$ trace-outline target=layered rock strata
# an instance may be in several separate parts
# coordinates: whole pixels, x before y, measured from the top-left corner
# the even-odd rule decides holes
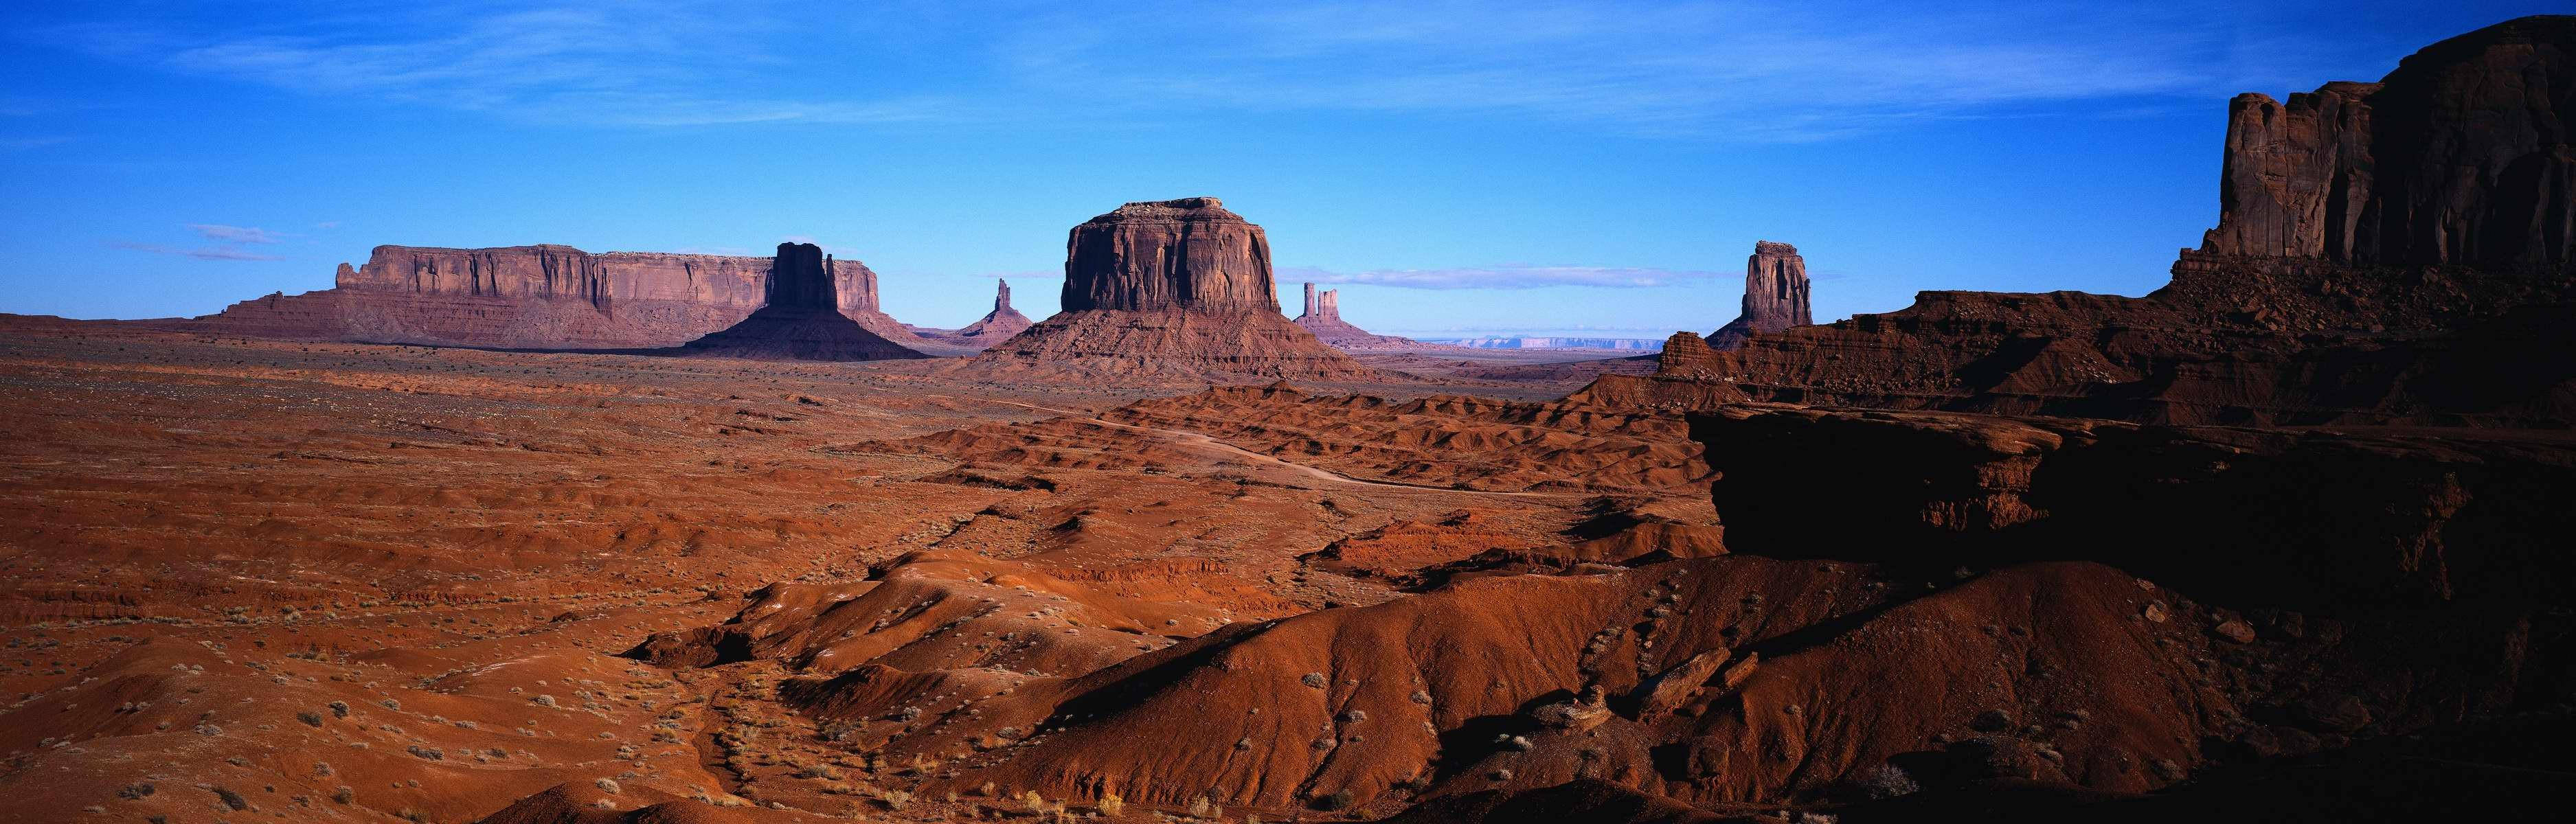
[[[2499,426],[2568,426],[2576,421],[2576,275],[2571,269],[2576,158],[2567,112],[2576,111],[2576,16],[2517,19],[2426,47],[2377,84],[2336,83],[2280,106],[2256,95],[2232,105],[2219,222],[2202,249],[2181,251],[2168,285],[2143,299],[2076,293],[1924,292],[1908,309],[1750,338],[1736,351],[1720,351],[1688,333],[1674,336],[1654,377],[1608,376],[1577,395],[1602,403],[1698,407],[1740,400],[2115,418],[2173,423],[2412,423]]]
[[[1745,288],[1739,317],[1712,333],[1706,341],[1712,348],[1736,349],[1752,334],[1774,334],[1796,326],[1812,325],[1809,280],[1803,258],[1793,245],[1768,241],[1757,241],[1755,251],[1748,259]]]
[[[295,295],[271,294],[183,324],[198,331],[273,338],[541,349],[603,349],[675,345],[737,324],[765,302],[772,260],[758,257],[627,252],[593,253],[558,245],[463,249],[387,245],[375,248],[364,266],[340,265],[333,289]],[[901,342],[912,336],[878,308],[876,274],[862,263],[826,258],[824,271],[831,280],[841,312],[879,334]]]
[[[1224,208],[1216,198],[1130,203],[1078,225],[1069,233],[1063,311],[986,350],[973,364],[978,370],[1063,370],[1110,377],[1361,379],[1380,375],[1327,345],[1279,314],[1267,239],[1262,229]]]

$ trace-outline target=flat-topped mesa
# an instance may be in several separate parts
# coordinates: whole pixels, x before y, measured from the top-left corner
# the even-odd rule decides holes
[[[2357,265],[2466,265],[2492,267],[2563,265],[2576,259],[2576,210],[2568,207],[2576,186],[2576,152],[2570,149],[2569,130],[2576,127],[2576,81],[2567,68],[2576,55],[2576,27],[2566,15],[2520,18],[2428,46],[2403,61],[2378,83],[2333,82],[2282,103],[2258,92],[2240,95],[2230,102],[2218,227],[2208,231],[2200,252],[2221,255],[2316,258]]]
[[[1131,203],[1075,226],[1069,233],[1063,311],[990,348],[960,369],[972,372],[1134,382],[1232,382],[1244,379],[1383,380],[1391,376],[1363,366],[1279,314],[1268,244],[1261,228],[1228,211],[1213,197]]]
[[[1579,397],[1616,406],[1707,407],[1748,400],[1849,407],[1923,409],[2241,425],[2388,424],[2561,428],[2576,422],[2565,388],[2576,382],[2576,214],[2576,16],[2535,16],[2508,21],[2427,46],[2375,83],[2336,82],[2282,102],[2250,93],[2229,102],[2219,220],[2200,250],[2182,250],[2166,285],[2143,299],[2065,291],[2029,294],[1926,290],[1906,309],[1749,337],[1730,350],[1675,340],[1653,376],[1604,376]],[[1758,270],[1749,278],[1748,317],[1762,304]]]
[[[769,268],[768,259],[753,257],[629,252],[591,253],[561,244],[472,249],[383,245],[375,247],[363,267],[340,266],[334,284],[343,289],[423,295],[581,301],[607,312],[619,301],[678,301],[717,306],[739,306],[745,313],[764,302],[764,280]]]
[[[475,249],[386,245],[374,247],[363,266],[339,265],[333,289],[290,296],[280,294],[244,302],[189,323],[208,332],[276,338],[544,349],[612,349],[671,346],[732,326],[769,301],[773,260],[766,257],[641,252],[592,253],[557,243]],[[821,269],[843,314],[891,340],[915,340],[878,308],[876,275],[861,262],[820,257]]]
[[[1718,349],[1735,349],[1753,334],[1775,334],[1793,327],[1813,324],[1810,306],[1810,284],[1803,258],[1791,244],[1757,240],[1755,252],[1748,258],[1746,284],[1739,317],[1711,334],[1707,340],[1708,346]]]
[[[1278,311],[1269,248],[1262,228],[1223,208],[1216,197],[1130,203],[1078,225],[1070,232],[1061,306],[1067,311],[1094,309],[1149,310],[1171,308],[1215,310],[1250,309]]]

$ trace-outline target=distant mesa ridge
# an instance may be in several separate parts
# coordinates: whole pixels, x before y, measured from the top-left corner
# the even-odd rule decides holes
[[[1648,351],[1660,349],[1664,341],[1651,339],[1583,337],[1504,336],[1445,339],[1437,339],[1435,343],[1475,349],[1599,349]]]
[[[364,266],[340,265],[333,288],[297,295],[271,294],[183,324],[198,331],[272,338],[540,349],[611,349],[673,346],[734,326],[770,299],[772,259],[763,257],[642,252],[589,253],[566,245],[538,245],[473,249],[388,245],[375,247]],[[824,269],[841,313],[878,335],[904,344],[916,339],[880,308],[877,274],[858,261],[825,259]]]
[[[2422,48],[2377,83],[2335,82],[2281,103],[2261,94],[2240,95],[2228,104],[2219,218],[2198,249],[2181,250],[2167,285],[2142,299],[2063,291],[2035,294],[1927,290],[1904,310],[1750,336],[1675,334],[1652,376],[1605,376],[1576,396],[1601,403],[1689,408],[1744,401],[2106,418],[2158,423],[2283,424],[2364,423],[2562,427],[2576,424],[2576,122],[2576,16],[2534,16],[2487,27]],[[1746,297],[1746,318],[1780,317],[1756,287]],[[1758,246],[1749,285],[1757,285],[1766,251]]]

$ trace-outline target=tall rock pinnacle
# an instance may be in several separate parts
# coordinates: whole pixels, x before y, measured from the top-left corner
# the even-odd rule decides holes
[[[955,333],[954,338],[973,344],[985,346],[1013,337],[1032,325],[1032,321],[1012,307],[1010,300],[1011,292],[1006,280],[999,280],[993,310],[973,324]]]
[[[1709,336],[1708,345],[1720,349],[1733,349],[1753,334],[1775,334],[1795,326],[1813,325],[1809,296],[1810,284],[1802,257],[1793,245],[1769,241],[1757,241],[1755,252],[1748,259],[1746,283],[1739,317]]]

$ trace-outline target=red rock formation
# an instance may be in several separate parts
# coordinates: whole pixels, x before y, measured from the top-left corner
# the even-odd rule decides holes
[[[1803,259],[1791,244],[1757,240],[1755,252],[1748,259],[1746,283],[1740,316],[1707,337],[1708,346],[1718,349],[1736,349],[1752,334],[1774,334],[1792,327],[1813,325],[1809,302],[1809,282]]]
[[[993,310],[973,324],[955,333],[953,337],[987,344],[1007,339],[1028,328],[1033,323],[1026,316],[1013,309],[1010,303],[1010,288],[1006,281],[998,281],[998,288]]]
[[[872,332],[842,312],[849,302],[838,294],[830,260],[813,244],[781,243],[766,285],[767,303],[738,324],[686,343],[673,353],[767,360],[808,360],[847,361],[926,357]]]
[[[2407,58],[2380,83],[2330,83],[2311,94],[2294,94],[2286,105],[2261,94],[2243,94],[2231,102],[2220,226],[2208,232],[2202,251],[2225,255],[2315,257],[2355,264],[2563,265],[2576,258],[2576,211],[2565,206],[2576,187],[2576,150],[2570,150],[2567,118],[2576,108],[2576,89],[2565,68],[2576,56],[2576,30],[2567,17],[2529,17],[2437,43]]]
[[[1306,329],[1329,346],[1346,351],[1441,350],[1462,348],[1440,344],[1428,344],[1408,338],[1373,334],[1343,320],[1338,313],[1337,290],[1318,291],[1312,282],[1304,285],[1305,303],[1304,312],[1292,322]]]
[[[1075,227],[1070,234],[1062,306],[1065,311],[1189,309],[1203,311],[1259,310],[1277,313],[1270,254],[1264,230],[1222,207],[1216,198],[1200,197],[1166,201],[1129,203]]]
[[[2333,84],[2282,107],[2258,96],[2240,97],[2232,107],[2220,222],[2201,251],[2182,251],[2169,285],[2142,299],[2077,293],[1923,292],[1909,309],[1752,338],[1732,353],[1675,339],[1655,377],[1607,376],[1577,396],[1596,402],[1691,407],[1743,400],[2123,418],[2145,421],[2251,423],[2397,422],[2510,426],[2576,424],[2576,272],[2571,272],[2570,223],[2576,213],[2576,150],[2565,115],[2576,107],[2576,17],[2532,17],[2484,29],[2425,48],[2378,84]]]
[[[1383,376],[1326,345],[1279,314],[1267,242],[1261,228],[1224,209],[1216,198],[1199,197],[1168,201],[1131,203],[1078,225],[1070,232],[1062,311],[986,351],[966,368],[983,371],[1064,373],[1067,377],[1226,380],[1246,378],[1356,379]]]
[[[2576,528],[2576,511],[2559,503],[2576,491],[2576,442],[2559,433],[2348,433],[2312,430],[2166,426],[2063,418],[2012,418],[1953,413],[1828,410],[1740,404],[1690,417],[1717,478],[1712,494],[1732,550],[1766,555],[1985,566],[2041,560],[2101,561],[2202,597],[2239,605],[2354,612],[2464,604],[2559,604],[2576,595],[2576,558],[2549,550]],[[1816,524],[1830,521],[1835,540],[1816,541]]]
[[[619,252],[595,254],[560,245],[459,249],[377,246],[363,267],[340,266],[333,289],[291,296],[276,294],[238,304],[184,325],[201,331],[275,338],[546,349],[605,349],[675,345],[738,323],[764,302],[771,260],[757,257]],[[844,313],[881,334],[902,328],[878,309],[875,273],[859,262],[826,259],[825,265]]]

